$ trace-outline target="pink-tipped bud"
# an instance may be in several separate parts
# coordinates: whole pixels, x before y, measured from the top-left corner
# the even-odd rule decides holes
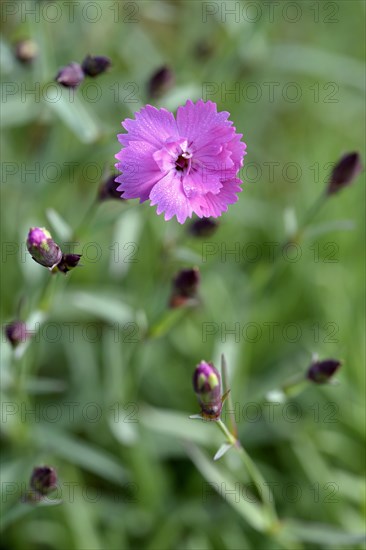
[[[212,419],[218,419],[221,413],[222,407],[221,378],[219,373],[212,363],[201,361],[197,366],[193,376],[193,386],[201,408],[202,416]]]
[[[44,228],[34,227],[29,230],[27,241],[27,248],[33,259],[33,260],[42,265],[51,269],[57,265],[62,260],[62,253],[59,246],[54,242],[50,233]]]

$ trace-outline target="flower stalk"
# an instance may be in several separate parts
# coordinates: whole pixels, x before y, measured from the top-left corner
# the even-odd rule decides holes
[[[222,395],[221,388],[221,381],[219,373],[212,364],[202,361],[196,368],[193,379],[193,386],[201,407],[201,415],[194,415],[190,418],[213,421],[226,438],[226,440],[215,455],[214,460],[218,460],[228,451],[232,448],[237,452],[245,468],[255,487],[261,501],[262,506],[269,523],[269,531],[277,532],[279,522],[274,504],[274,500],[270,490],[264,491],[267,485],[260,471],[242,445],[237,435],[237,426],[231,413],[230,416],[230,430],[221,419],[222,406],[226,399],[231,403],[230,390],[226,388],[228,387],[227,366],[224,356],[222,356],[221,364],[222,368],[222,378],[224,381],[226,391]]]

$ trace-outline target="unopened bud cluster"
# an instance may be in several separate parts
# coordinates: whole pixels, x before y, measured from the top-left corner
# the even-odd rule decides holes
[[[111,65],[110,59],[104,56],[97,56],[93,57],[88,54],[81,64],[76,62],[72,62],[61,68],[55,78],[58,83],[65,87],[76,88],[79,86],[86,76],[93,78],[105,72]]]
[[[29,230],[27,241],[27,248],[34,261],[47,268],[53,272],[58,271],[66,273],[78,265],[81,255],[75,254],[63,254],[60,248],[53,240],[51,235],[47,229],[38,227],[34,227]]]

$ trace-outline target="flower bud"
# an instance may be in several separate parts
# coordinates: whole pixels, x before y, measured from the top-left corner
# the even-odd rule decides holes
[[[16,347],[17,345],[26,341],[30,335],[28,331],[25,323],[21,321],[14,321],[5,326],[5,335],[7,339],[13,347]]]
[[[161,96],[174,86],[175,82],[175,77],[173,71],[169,67],[163,66],[154,73],[150,78],[148,82],[147,88],[148,96],[151,98],[157,98]]]
[[[198,296],[197,296],[200,280],[200,274],[199,270],[196,266],[195,268],[181,270],[176,276],[173,281],[173,287],[172,294],[170,300],[170,307],[178,307],[185,304],[190,300],[197,300]]]
[[[51,269],[57,265],[62,260],[62,253],[58,245],[53,240],[50,233],[44,228],[34,227],[30,229],[27,240],[27,248],[33,259],[33,260],[42,265]]]
[[[37,493],[44,496],[48,494],[57,487],[57,474],[54,468],[47,466],[34,467],[30,481],[30,487]]]
[[[354,153],[349,153],[343,156],[335,166],[331,174],[326,194],[331,195],[336,193],[343,188],[351,183],[363,169],[359,153],[353,152]]]
[[[189,232],[192,236],[197,237],[209,237],[213,235],[217,229],[219,225],[217,221],[211,218],[201,218],[194,221],[189,227]]]
[[[61,272],[65,273],[65,274],[69,271],[75,268],[78,264],[82,255],[76,254],[63,254],[62,257],[61,261],[57,264],[57,269]]]
[[[320,384],[327,383],[339,368],[341,366],[341,362],[339,360],[331,359],[327,359],[322,361],[316,361],[312,363],[307,372],[306,377],[313,382]]]
[[[112,175],[101,185],[99,192],[99,200],[102,201],[110,199],[116,199],[120,200],[123,199],[123,191],[117,191],[117,187],[121,184],[115,181],[116,175]]]
[[[38,53],[38,47],[36,43],[30,39],[26,39],[18,42],[15,46],[15,56],[21,63],[25,64],[29,64],[37,57]]]
[[[111,65],[111,61],[108,57],[102,56],[97,56],[93,57],[88,54],[83,61],[81,67],[85,75],[90,77],[94,77],[105,72]]]
[[[202,416],[213,419],[218,419],[220,416],[222,408],[221,379],[219,372],[212,364],[201,360],[201,363],[197,366],[193,376],[193,386],[201,407]]]
[[[56,76],[55,80],[60,84],[65,87],[74,88],[78,87],[84,79],[84,73],[79,63],[72,62],[66,66],[62,67]]]

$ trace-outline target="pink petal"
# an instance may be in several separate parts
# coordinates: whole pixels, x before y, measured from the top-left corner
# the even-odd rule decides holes
[[[176,216],[179,223],[183,224],[187,218],[192,216],[192,208],[189,200],[184,193],[181,178],[172,172],[170,172],[155,185],[150,193],[151,205],[157,205],[157,214],[165,213],[165,220],[169,220],[174,216]]]
[[[189,174],[184,175],[183,180],[183,189],[185,194],[187,198],[191,199],[197,195],[203,195],[209,192],[215,194],[219,193],[222,186],[219,173],[211,172],[203,166],[202,170],[195,171],[191,170]]]
[[[117,189],[124,192],[124,198],[140,198],[140,202],[147,200],[154,184],[161,179],[162,174],[152,155],[155,148],[150,144],[142,142],[131,142],[129,146],[121,150],[116,156],[120,161],[115,167],[123,173],[115,179],[121,184]]]
[[[206,195],[197,197],[192,205],[193,211],[201,217],[217,217],[221,216],[222,212],[226,212],[228,209],[228,205],[237,202],[238,198],[237,195],[241,190],[240,184],[243,183],[237,178],[225,181],[219,193],[217,194],[207,193]]]
[[[215,140],[222,138],[228,142],[233,136],[232,122],[227,120],[229,113],[225,112],[216,113],[216,104],[209,101],[205,103],[201,100],[194,104],[191,100],[188,100],[185,105],[178,108],[177,113],[177,125],[179,133],[182,137],[187,137],[189,143],[193,142],[195,151],[210,143],[215,143]]]
[[[177,126],[173,114],[165,109],[158,109],[150,105],[148,105],[135,114],[135,120],[131,119],[126,119],[122,124],[124,128],[128,131],[128,134],[119,134],[118,138],[121,144],[127,146],[133,141],[144,141],[160,148],[166,139],[170,137],[178,137]]]

